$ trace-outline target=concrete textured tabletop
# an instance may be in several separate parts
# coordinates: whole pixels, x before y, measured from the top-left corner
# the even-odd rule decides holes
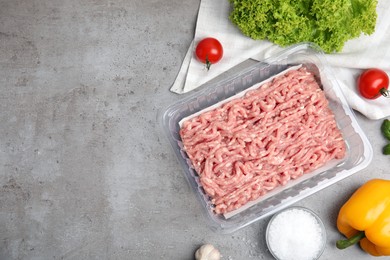
[[[209,229],[198,203],[187,182],[167,140],[161,133],[158,117],[165,107],[183,97],[169,91],[193,36],[199,1],[75,0],[0,0],[0,252],[0,259],[193,259],[194,252],[201,244],[211,243],[221,251],[224,259],[272,259],[264,240],[264,233],[269,217],[231,234],[221,235]],[[357,246],[341,251],[335,248],[334,242],[341,237],[335,226],[338,209],[359,185],[372,178],[390,178],[389,158],[382,155],[381,150],[386,142],[379,132],[381,120],[371,121],[357,113],[358,120],[373,147],[374,155],[372,163],[365,169],[297,203],[314,211],[321,217],[327,229],[328,241],[322,259],[372,259]]]

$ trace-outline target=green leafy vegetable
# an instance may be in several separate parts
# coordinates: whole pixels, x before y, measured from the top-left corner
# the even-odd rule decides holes
[[[390,140],[390,120],[386,119],[385,119],[382,124],[381,127],[381,131],[383,135],[386,139]],[[382,151],[384,155],[390,155],[390,144],[386,144],[388,145],[384,146]]]
[[[377,16],[376,10],[377,0],[230,0],[233,8],[230,17],[231,21],[246,35],[254,39],[269,40],[281,46],[286,46],[301,42],[313,42],[318,45],[326,52],[341,51],[346,41],[357,37],[364,33],[368,35],[374,33]]]
[[[387,145],[383,147],[383,154],[386,155],[390,155],[390,144],[387,144]]]
[[[386,119],[382,122],[381,129],[383,136],[389,140],[390,140],[390,120]]]

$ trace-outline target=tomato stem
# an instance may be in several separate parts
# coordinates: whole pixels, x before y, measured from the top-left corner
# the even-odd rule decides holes
[[[212,63],[210,62],[207,56],[206,57],[205,62],[207,70],[209,70],[211,66]]]
[[[390,97],[390,93],[388,89],[384,88],[381,88],[380,91],[381,95],[387,98],[389,98]]]

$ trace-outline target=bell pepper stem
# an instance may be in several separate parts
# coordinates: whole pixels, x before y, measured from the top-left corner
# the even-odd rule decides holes
[[[355,244],[361,240],[361,239],[365,237],[365,233],[364,231],[360,231],[355,235],[353,236],[348,239],[342,240],[338,240],[336,243],[336,247],[339,249],[344,249]]]

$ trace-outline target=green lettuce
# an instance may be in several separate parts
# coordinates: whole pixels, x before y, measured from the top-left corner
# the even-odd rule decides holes
[[[230,20],[241,30],[243,34],[257,40],[268,40],[283,47],[300,42],[312,42],[318,45],[326,52],[337,52],[341,51],[346,41],[358,37],[363,33],[368,35],[372,34],[375,30],[377,15],[376,10],[377,0],[230,0],[232,6],[232,10],[230,14]]]

